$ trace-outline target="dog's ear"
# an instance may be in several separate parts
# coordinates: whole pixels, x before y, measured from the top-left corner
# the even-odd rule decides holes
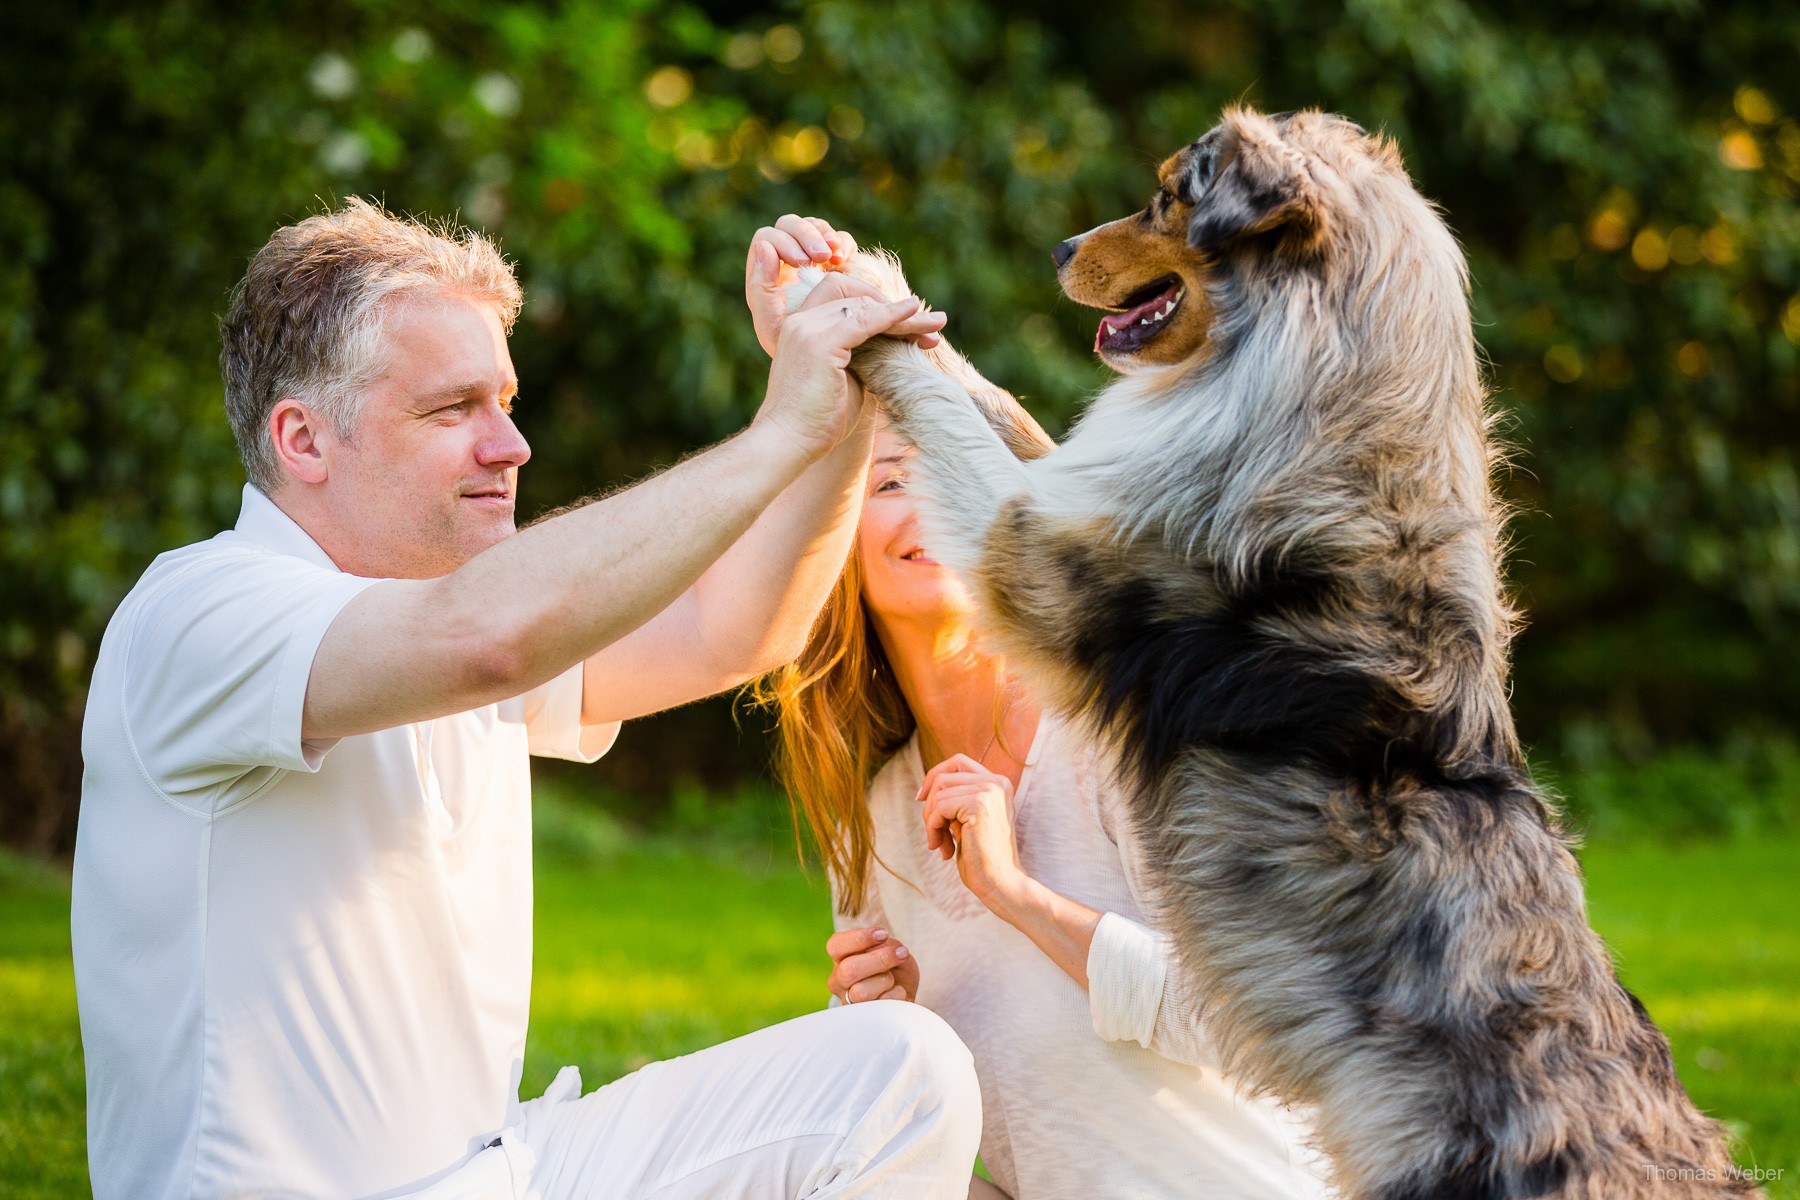
[[[1285,142],[1274,120],[1245,109],[1228,112],[1220,125],[1188,149],[1179,185],[1190,205],[1189,242],[1196,247],[1213,253],[1242,238],[1280,230],[1287,236],[1282,240],[1298,249],[1315,247],[1324,230],[1325,216],[1318,188],[1303,154]]]

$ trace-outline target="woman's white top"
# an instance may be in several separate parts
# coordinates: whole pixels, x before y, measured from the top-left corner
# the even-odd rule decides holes
[[[1279,1200],[1330,1196],[1301,1118],[1274,1101],[1247,1096],[1218,1071],[1200,1011],[1177,977],[1166,938],[1147,926],[1135,853],[1099,752],[1048,713],[1039,727],[1015,796],[1015,836],[1023,869],[1047,887],[1103,913],[1087,962],[1091,988],[1086,992],[1020,932],[992,914],[962,884],[955,865],[927,849],[917,793],[924,773],[916,736],[883,766],[868,791],[877,856],[865,910],[836,920],[838,928],[884,927],[916,956],[922,974],[918,1001],[946,1019],[973,1052],[983,1098],[982,1159],[997,1184],[1017,1200],[1183,1198]]]

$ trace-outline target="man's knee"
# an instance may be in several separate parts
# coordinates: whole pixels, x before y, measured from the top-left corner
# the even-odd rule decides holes
[[[941,1106],[947,1119],[980,1126],[980,1094],[971,1054],[956,1033],[938,1015],[916,1004],[898,1001],[875,1001],[833,1009],[836,1037],[844,1039],[846,1055],[877,1063],[880,1076],[918,1093],[916,1101]]]

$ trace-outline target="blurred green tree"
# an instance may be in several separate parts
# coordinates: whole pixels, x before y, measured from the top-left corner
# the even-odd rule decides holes
[[[518,262],[529,300],[514,345],[535,459],[524,475],[524,509],[541,510],[629,478],[738,427],[755,407],[765,367],[740,308],[742,253],[753,228],[786,211],[815,212],[902,254],[920,291],[951,314],[956,341],[1058,428],[1105,378],[1086,350],[1093,318],[1059,299],[1046,253],[1057,240],[1141,205],[1159,158],[1211,126],[1224,103],[1333,108],[1393,135],[1470,250],[1481,336],[1518,459],[1505,484],[1521,506],[1514,577],[1533,620],[1519,647],[1517,708],[1528,736],[1549,753],[1589,758],[1641,754],[1657,742],[1786,736],[1800,724],[1800,638],[1800,90],[1800,9],[1770,2],[1710,11],[1693,0],[1600,0],[1573,6],[1389,0],[1088,4],[1007,0],[850,0],[699,6],[644,0],[495,4],[356,0],[257,6],[171,0],[92,12],[15,4],[0,21],[0,530],[0,838],[55,853],[71,845],[83,685],[109,612],[153,554],[229,524],[242,478],[220,410],[214,319],[248,257],[272,229],[349,193],[491,229]],[[717,703],[646,724],[608,763],[618,784],[660,796],[673,772],[722,781],[755,765]]]

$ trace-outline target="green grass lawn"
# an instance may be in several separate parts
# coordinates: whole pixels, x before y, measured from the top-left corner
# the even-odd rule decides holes
[[[759,864],[662,844],[594,846],[555,822],[543,823],[553,837],[538,865],[536,972],[524,1091],[534,1095],[563,1063],[578,1063],[590,1088],[655,1058],[683,1053],[816,1007],[823,998],[828,903],[822,886],[779,860]],[[1800,1198],[1800,929],[1795,922],[1793,872],[1800,859],[1800,834],[1671,846],[1655,843],[1596,846],[1585,852],[1593,921],[1614,946],[1623,974],[1670,1035],[1682,1077],[1698,1104],[1729,1122],[1740,1139],[1739,1158],[1786,1172],[1770,1195]],[[82,1071],[68,949],[66,884],[49,870],[0,858],[0,1195],[18,1198],[86,1195]]]

